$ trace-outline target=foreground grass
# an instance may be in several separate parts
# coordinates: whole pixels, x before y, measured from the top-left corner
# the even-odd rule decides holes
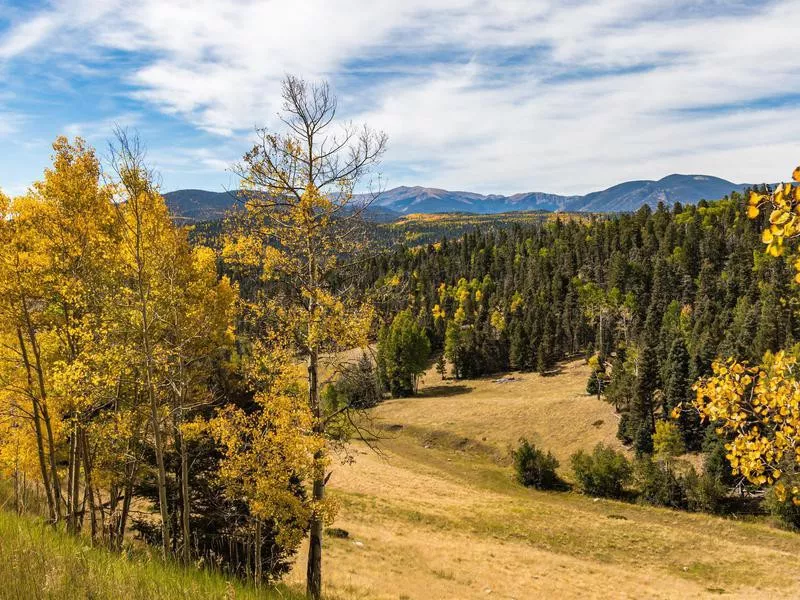
[[[228,580],[219,574],[167,565],[143,553],[130,555],[113,553],[100,548],[91,548],[86,542],[57,531],[41,522],[0,511],[0,599],[112,599],[151,600],[170,599],[213,600],[229,599],[294,600],[302,597],[286,589],[256,589]]]

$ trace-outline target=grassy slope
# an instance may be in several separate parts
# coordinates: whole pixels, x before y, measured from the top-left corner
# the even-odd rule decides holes
[[[19,600],[42,599],[124,599],[128,600],[185,599],[198,600],[247,599],[275,600],[301,597],[287,590],[255,590],[239,584],[234,585],[219,575],[166,565],[143,554],[129,557],[90,547],[84,541],[58,532],[39,522],[0,511],[0,598]]]
[[[800,537],[768,526],[584,497],[579,494],[534,492],[513,484],[510,468],[501,459],[508,446],[524,433],[555,453],[565,466],[568,455],[579,447],[592,447],[597,441],[614,442],[615,419],[608,407],[583,393],[588,370],[574,362],[560,376],[545,378],[523,373],[521,381],[501,384],[485,380],[462,383],[470,389],[457,388],[461,383],[442,384],[436,375],[428,375],[422,398],[386,402],[375,414],[392,431],[380,442],[385,456],[377,456],[358,444],[355,465],[336,467],[330,486],[342,506],[336,525],[350,531],[350,539],[328,539],[325,572],[329,590],[349,598],[501,598],[554,597],[677,598],[725,595],[729,597],[800,597],[800,581],[797,574]],[[292,578],[301,581],[303,558]]]

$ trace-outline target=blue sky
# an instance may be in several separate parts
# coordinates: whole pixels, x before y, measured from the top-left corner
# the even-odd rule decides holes
[[[222,190],[237,185],[227,168],[247,150],[255,125],[277,127],[279,84],[285,73],[330,81],[339,95],[340,115],[386,131],[390,144],[381,169],[386,185],[423,185],[490,193],[533,191],[579,194],[631,179],[656,179],[674,172],[712,174],[742,183],[785,179],[800,159],[800,79],[796,24],[800,1],[596,0],[592,1],[356,0],[61,0],[38,2],[0,0],[0,188],[11,194],[22,193],[48,163],[51,142],[58,134],[81,135],[103,152],[114,124],[135,128],[148,147],[150,159],[161,174],[165,191],[188,187]]]

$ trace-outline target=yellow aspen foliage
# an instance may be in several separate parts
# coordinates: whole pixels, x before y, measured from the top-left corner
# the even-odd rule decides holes
[[[437,293],[439,300],[440,303],[444,303],[445,300],[447,296],[447,285],[443,282],[441,282],[437,289]]]
[[[752,219],[757,218],[761,213],[762,209],[770,211],[769,218],[769,225],[762,233],[762,241],[766,246],[766,251],[773,256],[780,256],[784,251],[786,242],[800,235],[800,186],[782,183],[772,193],[759,193],[751,190],[748,201],[747,216]],[[795,182],[800,182],[800,166],[793,173],[792,177]],[[800,272],[796,278],[800,283]]]
[[[702,415],[718,425],[720,433],[726,432],[734,434],[733,440],[726,445],[727,457],[734,473],[740,474],[756,485],[774,485],[788,468],[795,472],[800,464],[800,382],[797,378],[797,359],[781,351],[773,355],[768,352],[760,366],[755,367],[730,359],[714,362],[712,367],[713,375],[695,384],[696,404]],[[780,496],[785,497],[786,490],[781,485],[776,490]]]
[[[315,434],[313,428],[313,415],[297,382],[298,372],[290,369],[278,376],[269,389],[256,395],[255,400],[260,409],[249,413],[237,408],[229,407],[222,409],[209,425],[222,450],[219,474],[232,501],[245,499],[253,516],[263,521],[274,521],[278,526],[278,542],[289,547],[296,547],[303,536],[312,514],[320,514],[326,522],[332,517],[332,506],[330,500],[305,498],[298,492],[295,481],[304,481],[312,478],[315,465],[314,455],[323,448],[324,440]]]
[[[0,325],[11,341],[0,352],[11,351],[1,362],[4,366],[4,387],[22,392],[16,398],[19,407],[24,406],[38,455],[41,481],[46,493],[51,519],[58,520],[62,515],[62,496],[65,501],[69,528],[75,527],[78,509],[77,478],[83,461],[77,439],[84,445],[86,414],[109,388],[108,370],[98,368],[107,329],[102,313],[113,289],[113,216],[110,189],[100,183],[100,166],[93,150],[80,139],[70,142],[61,136],[53,145],[53,164],[25,195],[10,201],[2,199],[2,242],[0,249]],[[58,464],[62,459],[64,436],[69,433],[70,445],[66,451],[68,466],[66,493],[61,490],[62,474]]]
[[[433,306],[431,310],[432,317],[436,320],[444,319],[446,317],[446,313],[444,309],[438,303]]]
[[[703,417],[716,424],[718,433],[732,437],[726,446],[727,457],[735,474],[740,474],[758,486],[775,486],[776,495],[782,501],[790,496],[795,504],[800,504],[800,488],[793,483],[785,485],[784,480],[793,481],[800,471],[800,382],[796,357],[784,351],[765,355],[760,365],[752,366],[732,358],[715,361],[712,366],[712,375],[697,382],[694,387],[696,394],[695,405]],[[762,233],[762,240],[769,255],[778,256],[785,252],[789,242],[800,235],[800,186],[782,183],[771,193],[750,192],[746,216],[757,219],[762,209],[770,210],[769,223]],[[794,182],[800,182],[800,166],[791,174]],[[800,283],[800,259],[794,263],[798,271],[794,279]]]
[[[503,332],[506,327],[506,323],[505,318],[503,312],[498,309],[494,309],[491,313],[490,318],[490,322],[495,331],[499,334]]]
[[[686,451],[680,431],[675,423],[670,421],[658,420],[655,425],[655,430],[653,436],[653,444],[654,454],[658,460],[664,461],[680,455]]]
[[[517,291],[515,291],[512,297],[511,303],[509,308],[510,312],[515,313],[524,305],[524,301],[522,295]]]

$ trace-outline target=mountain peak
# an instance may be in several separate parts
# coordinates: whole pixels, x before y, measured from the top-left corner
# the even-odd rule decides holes
[[[646,204],[654,208],[659,202],[691,204],[703,199],[714,200],[744,189],[747,185],[734,183],[717,177],[699,174],[670,174],[657,181],[639,180],[624,182],[603,190],[584,195],[568,196],[539,192],[518,193],[509,196],[496,194],[485,195],[466,191],[450,191],[438,188],[421,186],[401,186],[382,192],[375,201],[374,208],[401,214],[461,212],[483,214],[491,214],[514,211],[622,212],[633,211]],[[175,214],[191,220],[207,220],[219,218],[235,204],[235,192],[210,192],[202,190],[186,189],[168,193],[164,195]]]

